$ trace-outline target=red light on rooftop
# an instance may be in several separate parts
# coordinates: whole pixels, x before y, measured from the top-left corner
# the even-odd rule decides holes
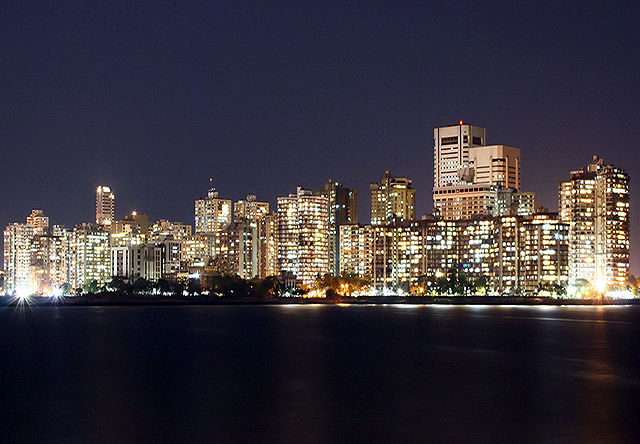
[[[459,122],[459,125],[463,125],[463,121],[461,119]]]

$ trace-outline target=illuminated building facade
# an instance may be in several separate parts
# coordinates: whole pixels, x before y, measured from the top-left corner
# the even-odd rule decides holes
[[[278,250],[277,265],[279,274],[291,273],[298,284],[309,285],[313,283],[318,276],[323,276],[329,272],[329,231],[328,227],[329,213],[328,199],[323,196],[315,196],[308,190],[298,187],[297,192],[286,197],[279,197],[277,201],[278,229],[278,237],[277,246]]]
[[[330,242],[329,246],[330,264],[330,273],[337,276],[340,272],[340,226],[347,224],[358,224],[357,190],[346,188],[339,182],[329,179],[324,185],[322,189],[315,192],[316,195],[327,197],[329,204],[329,230]]]
[[[186,269],[200,268],[205,266],[209,260],[215,257],[216,243],[216,237],[211,234],[197,234],[186,237],[182,242],[182,264],[181,268]]]
[[[235,202],[234,207],[234,220],[239,222],[244,221],[256,221],[260,218],[269,213],[269,202],[258,202],[255,195],[247,195],[246,199]]]
[[[356,224],[350,224],[339,226],[340,244],[340,267],[339,271],[342,276],[352,275],[372,279],[373,275],[373,227],[369,225],[364,226]]]
[[[30,270],[30,287],[36,294],[45,295],[49,295],[62,287],[68,280],[69,237],[67,230],[63,227],[55,224],[51,229],[47,228],[42,234],[34,234],[31,245]]]
[[[31,255],[31,245],[34,235],[32,226],[24,223],[14,223],[7,226],[4,231],[4,265],[5,291],[9,294],[29,294],[32,292],[30,275]]]
[[[140,232],[140,228],[134,225],[125,225],[120,232],[110,234],[110,245],[113,247],[122,247],[140,245],[144,244],[146,241],[146,236]]]
[[[589,283],[600,292],[624,288],[629,275],[629,177],[623,169],[604,163],[603,159],[594,156],[592,163],[579,170],[571,171],[569,180],[559,182],[559,206],[561,219],[569,225],[569,278],[571,284]]]
[[[477,146],[469,148],[469,170],[465,172],[469,177],[465,177],[466,181],[476,184],[481,184],[492,185],[501,188],[509,188],[519,192],[521,187],[520,168],[520,148],[501,145],[490,145],[488,146]]]
[[[152,281],[156,281],[162,277],[164,268],[164,256],[162,246],[158,244],[149,243],[141,245],[111,247],[111,276],[118,276],[133,280],[140,278]]]
[[[422,222],[421,226],[424,250],[423,255],[423,270],[424,270],[436,277],[441,277],[446,275],[450,269],[457,267],[459,261],[458,250],[458,223],[453,221],[445,220],[435,220],[433,221]]]
[[[458,235],[458,265],[459,271],[474,279],[482,277],[490,277],[492,271],[491,262],[491,247],[494,241],[494,225],[495,221],[491,218],[479,218],[461,222],[458,226],[459,230]]]
[[[540,214],[521,219],[519,230],[518,261],[518,288],[525,293],[537,292],[545,284],[554,284],[565,287],[567,286],[569,277],[569,228],[568,224],[561,222],[557,214],[551,213],[547,214]]]
[[[510,188],[498,188],[496,196],[496,201],[492,215],[495,216],[526,216],[535,214],[538,210],[536,203],[536,196],[534,192],[516,192]]]
[[[484,216],[509,215],[514,213],[514,193],[520,193],[520,149],[502,145],[492,145],[490,146],[476,146],[470,147],[465,155],[466,163],[460,165],[458,170],[459,180],[451,185],[438,187],[433,189],[434,209],[434,214],[448,220],[456,220]],[[520,196],[516,196],[515,206],[520,203]]]
[[[490,276],[489,289],[497,294],[512,294],[518,291],[520,283],[519,280],[520,238],[521,234],[520,229],[520,225],[521,218],[514,216],[504,216],[493,219],[493,233],[489,256],[490,267],[491,271]]]
[[[192,226],[181,222],[175,222],[163,219],[159,220],[149,227],[149,233],[148,240],[151,242],[156,242],[168,238],[179,240],[184,239],[192,235]]]
[[[42,235],[48,232],[49,226],[49,217],[44,215],[44,211],[40,209],[33,209],[30,215],[27,217],[26,222],[29,225],[33,227],[34,235]]]
[[[62,287],[68,280],[68,234],[64,227],[57,225],[49,227],[49,219],[42,210],[33,210],[27,218],[27,223],[15,223],[7,226],[4,232],[4,256],[5,288],[7,292],[12,294],[27,295],[31,294],[46,295],[50,294]]]
[[[277,231],[278,221],[277,212],[272,212],[258,219],[258,235],[259,239],[258,258],[259,263],[258,268],[258,277],[263,278],[277,275],[277,257],[278,253],[277,244]]]
[[[96,194],[96,224],[109,227],[113,223],[114,219],[115,195],[112,191],[111,187],[102,185],[97,187]]]
[[[219,198],[219,195],[215,188],[210,188],[206,197],[199,199],[195,201],[195,230],[196,234],[205,233],[214,234],[218,233],[227,227],[232,222],[232,200]]]
[[[507,294],[536,292],[542,288],[548,288],[547,283],[565,287],[568,280],[568,224],[562,222],[556,213],[542,213],[528,216],[479,217],[457,221],[439,220],[428,222],[422,225],[424,248],[423,270],[426,275],[438,277],[446,276],[448,270],[454,268],[475,282],[486,281],[486,292],[492,294]]]
[[[370,184],[371,199],[371,225],[388,225],[396,222],[411,221],[415,219],[415,190],[410,179],[394,177],[391,176],[387,169],[384,176],[379,183],[374,183]]]
[[[511,214],[511,197],[500,193],[502,189],[509,189],[516,193],[520,191],[521,182],[520,175],[520,148],[501,145],[485,145],[486,133],[484,128],[466,125],[461,122],[457,125],[434,129],[434,185],[433,189],[434,215],[447,220],[455,220],[486,216],[507,215]],[[505,197],[509,197],[508,208],[505,201]]]
[[[259,251],[259,244],[258,227],[256,222],[246,220],[239,222],[232,222],[226,229],[219,233],[216,244],[216,254],[214,264],[217,269],[215,270],[218,274],[231,275],[237,275],[244,279],[251,279],[259,275],[259,262],[258,257]]]
[[[489,216],[494,212],[493,208],[496,206],[497,190],[495,186],[484,184],[475,184],[471,185],[462,185],[436,189],[433,191],[434,207],[434,215],[438,216],[446,220],[455,220],[466,219],[481,216]]]
[[[162,248],[162,261],[163,265],[162,273],[162,277],[175,276],[182,271],[182,251],[183,239],[174,239],[170,237],[166,237],[161,240],[161,242],[154,243]]]
[[[472,147],[485,145],[486,133],[485,128],[464,124],[461,120],[458,125],[434,128],[434,191],[439,188],[450,187],[470,184],[464,178],[459,176],[459,171],[469,167],[470,160],[469,151]]]
[[[79,288],[91,281],[95,281],[100,285],[105,284],[111,278],[110,251],[110,236],[108,231],[104,227],[90,224],[82,224],[76,225],[70,233],[69,256],[69,281],[73,289]]]
[[[423,264],[422,257],[423,253],[422,234],[420,227],[420,222],[413,222],[393,225],[384,225],[372,226],[373,262],[373,269],[372,282],[375,288],[383,293],[387,290],[401,290],[407,292],[423,273]]]

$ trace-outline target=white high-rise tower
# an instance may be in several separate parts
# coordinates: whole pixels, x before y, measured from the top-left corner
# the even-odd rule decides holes
[[[115,196],[109,186],[101,186],[103,185],[97,187],[96,196],[96,224],[105,226],[109,228],[114,221],[114,206]]]
[[[485,145],[486,132],[485,128],[464,124],[461,120],[458,125],[447,126],[434,129],[434,189],[439,188],[463,185],[467,183],[462,176],[464,168],[469,168],[469,148],[476,146],[481,146]]]

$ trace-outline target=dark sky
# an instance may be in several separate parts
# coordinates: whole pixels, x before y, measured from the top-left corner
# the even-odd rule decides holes
[[[222,196],[237,199],[251,192],[274,204],[276,196],[292,193],[298,184],[314,189],[331,177],[359,190],[361,219],[369,221],[369,182],[378,180],[385,171],[414,179],[419,215],[431,210],[433,127],[463,121],[487,127],[487,142],[513,145],[522,148],[524,190],[536,191],[545,207],[557,209],[557,182],[588,161],[595,152],[640,178],[639,136],[640,84],[640,10],[637,2],[531,2],[439,2],[447,5],[433,6],[426,2],[201,2],[89,1],[68,2],[2,1],[0,5],[0,148],[3,152],[0,179],[0,225],[23,220],[32,208],[43,208],[55,223],[69,225],[94,219],[95,186],[110,184],[116,193],[116,217],[136,209],[152,216],[193,222],[193,200],[206,192],[210,175]],[[632,272],[640,272],[640,239],[634,222]],[[633,198],[632,222],[640,220]]]

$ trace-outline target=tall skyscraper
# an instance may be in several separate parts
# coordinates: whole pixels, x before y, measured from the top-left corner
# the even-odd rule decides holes
[[[328,218],[329,208],[328,199],[323,196],[315,196],[308,190],[298,187],[297,192],[286,197],[278,197],[277,202],[278,228],[278,239],[277,243],[278,255],[277,261],[279,273],[291,273],[298,284],[309,285],[313,283],[317,277],[325,275],[329,270],[329,241]]]
[[[434,208],[435,213],[445,219],[455,220],[481,215],[492,215],[500,212],[503,205],[500,199],[505,197],[500,190],[509,190],[516,193],[520,191],[520,149],[501,145],[470,147],[468,151],[468,163],[458,169],[460,182],[456,185],[434,188],[433,192]]]
[[[374,183],[370,184],[371,198],[371,225],[384,225],[402,221],[410,221],[415,219],[415,190],[410,179],[396,177],[392,177],[387,169],[384,176],[379,183]]]
[[[469,148],[476,146],[485,146],[486,130],[483,128],[466,124],[460,121],[458,125],[447,126],[434,129],[434,188],[451,187],[467,183],[458,174],[460,170],[469,166]]]
[[[569,276],[571,284],[587,281],[599,291],[604,291],[624,288],[629,275],[629,177],[623,169],[606,163],[595,155],[590,164],[579,170],[571,171],[569,180],[559,182],[559,206],[561,219],[569,224]]]
[[[232,203],[230,199],[224,199],[220,198],[218,193],[215,188],[210,188],[206,197],[199,199],[195,201],[195,229],[196,233],[202,233],[215,234],[226,228],[232,222]]]
[[[114,220],[114,210],[115,196],[109,186],[98,186],[96,193],[96,224],[99,225],[110,227]]]
[[[316,190],[315,194],[319,196],[323,196],[328,199],[329,207],[329,215],[330,257],[330,274],[339,275],[340,271],[339,259],[340,257],[340,236],[339,227],[346,224],[358,224],[357,190],[346,188],[339,182],[329,179],[320,190]]]
[[[501,188],[519,192],[521,187],[520,170],[520,149],[503,145],[486,146],[486,132],[484,128],[466,125],[461,122],[457,125],[434,129],[434,185],[433,192],[434,214],[448,220],[464,219],[476,216],[484,216],[502,214],[504,197],[500,193]]]

